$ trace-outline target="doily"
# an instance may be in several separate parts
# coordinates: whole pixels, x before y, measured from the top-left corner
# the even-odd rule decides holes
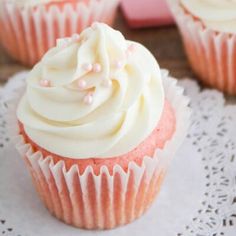
[[[205,90],[201,91],[197,83],[189,79],[180,80],[179,84],[184,87],[191,100],[191,105],[193,112],[191,126],[186,139],[173,162],[163,186],[163,188],[154,205],[143,217],[131,224],[111,231],[84,231],[67,226],[50,216],[39,200],[33,188],[23,162],[9,143],[9,137],[6,127],[7,102],[23,82],[26,71],[13,77],[0,92],[0,220],[0,235],[18,236],[57,235],[111,235],[148,235],[179,236],[235,236],[236,230],[236,106],[230,105],[225,105],[225,100],[222,93],[212,90]],[[14,163],[14,171],[10,171]]]

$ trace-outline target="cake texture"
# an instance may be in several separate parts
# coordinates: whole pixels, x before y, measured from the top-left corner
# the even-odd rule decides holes
[[[206,84],[232,95],[236,95],[236,24],[236,1],[216,0],[169,0],[169,4],[180,30],[183,40],[187,56],[194,71],[200,80]]]
[[[102,23],[95,23],[76,37],[59,39],[56,47],[48,51],[42,59],[29,74],[26,81],[26,91],[20,100],[17,109],[17,120],[19,128],[19,138],[17,148],[25,159],[38,192],[49,211],[59,219],[74,226],[89,229],[110,229],[130,222],[142,215],[154,200],[159,190],[171,159],[177,150],[186,134],[189,118],[188,101],[182,94],[182,90],[176,86],[175,81],[166,78],[161,72],[156,60],[146,48],[138,43],[126,40],[121,33]]]
[[[112,25],[114,20],[115,14],[118,6],[119,0],[38,0],[2,0],[0,3],[0,39],[3,46],[11,57],[27,66],[34,66],[48,50],[50,48],[55,46],[57,38],[68,37],[81,32],[84,29],[92,24],[93,22],[98,21]]]

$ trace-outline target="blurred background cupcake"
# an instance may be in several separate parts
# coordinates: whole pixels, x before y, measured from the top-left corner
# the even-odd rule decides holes
[[[114,19],[119,0],[2,0],[0,3],[0,32],[2,44],[10,56],[25,65],[31,66],[38,62],[46,51],[55,45],[57,38],[66,37],[76,33],[80,33],[84,29],[89,26],[95,21],[104,22],[110,25],[112,24]]]
[[[175,0],[168,0],[169,4],[181,33],[188,58],[194,71],[204,83],[232,95],[236,94],[236,0]]]

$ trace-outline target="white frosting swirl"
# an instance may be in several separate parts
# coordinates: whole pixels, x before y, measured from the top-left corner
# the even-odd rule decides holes
[[[207,27],[220,32],[232,33],[236,33],[236,0],[180,0],[184,7],[191,13],[196,17],[200,19]]]
[[[80,36],[80,40],[73,42],[68,42],[65,46],[61,40],[57,46],[49,51],[30,73],[27,80],[27,91],[18,106],[17,114],[19,121],[23,123],[27,135],[38,145],[51,152],[65,157],[76,158],[91,158],[98,157],[102,158],[119,156],[132,150],[148,137],[157,125],[162,113],[164,102],[164,94],[159,67],[155,59],[147,49],[140,44],[125,40],[121,33],[102,23],[97,23],[92,27],[86,29]],[[101,66],[100,71],[89,72],[84,69],[85,63],[97,63]],[[88,92],[93,94],[93,104],[84,104],[84,98]],[[51,87],[43,87],[39,85],[41,79],[46,79],[51,82]],[[78,80],[86,81],[86,86],[82,90],[78,88]],[[104,81],[110,81],[110,86],[104,86]]]

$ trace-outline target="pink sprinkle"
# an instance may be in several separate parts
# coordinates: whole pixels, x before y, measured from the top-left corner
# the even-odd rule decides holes
[[[128,47],[128,51],[133,52],[134,52],[136,48],[135,44],[130,44]]]
[[[95,63],[93,66],[93,72],[97,73],[101,71],[101,65],[99,63]]]
[[[108,88],[109,87],[113,86],[112,85],[112,81],[107,79],[104,79],[102,83],[103,86]]]
[[[41,82],[39,82],[42,87],[50,87],[50,81],[45,79],[41,80],[39,81]]]
[[[95,30],[96,30],[98,25],[97,22],[94,22],[92,25],[92,29]]]
[[[93,95],[90,93],[89,93],[84,97],[83,101],[85,104],[90,105],[93,103]]]
[[[88,72],[92,70],[93,68],[92,64],[90,63],[84,63],[82,66],[83,69]]]
[[[85,80],[80,80],[79,79],[78,84],[79,89],[84,89],[85,88],[87,84]]]
[[[128,57],[135,51],[136,47],[134,44],[130,44],[127,49],[126,52],[126,56]]]
[[[118,60],[114,62],[114,64],[117,69],[121,69],[123,65],[122,61]]]

